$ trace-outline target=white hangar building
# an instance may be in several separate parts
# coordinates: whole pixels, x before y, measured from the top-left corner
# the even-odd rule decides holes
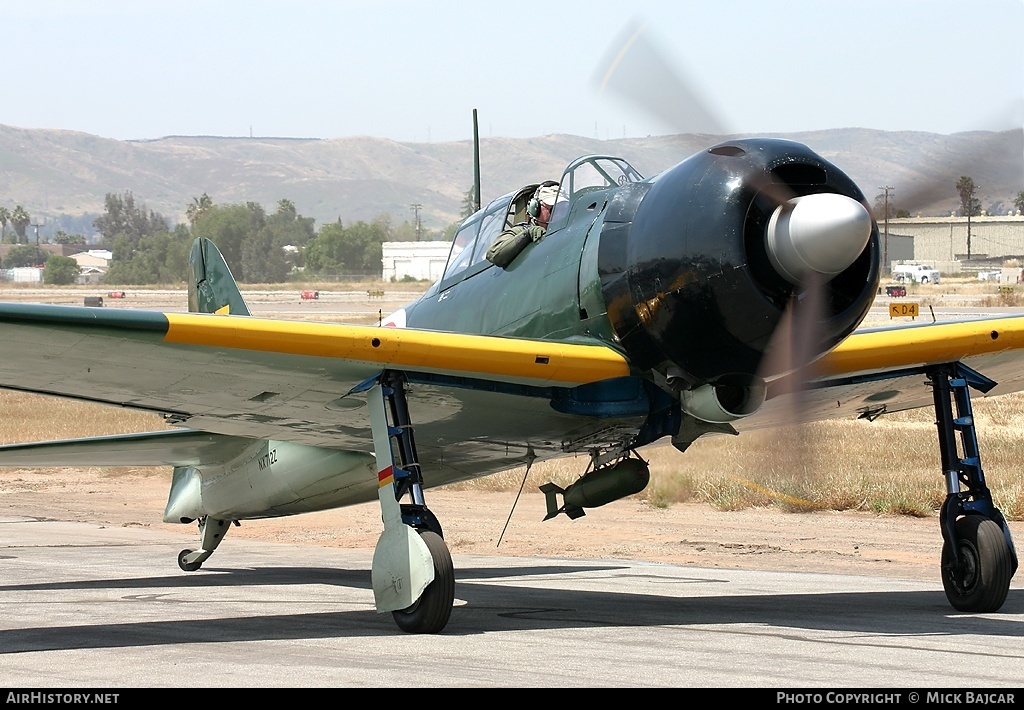
[[[889,240],[909,237],[913,239],[912,261],[939,264],[963,263],[967,261],[967,218],[955,216],[943,217],[922,217],[889,219],[888,224]],[[1024,256],[1024,216],[1015,213],[1011,215],[983,215],[971,217],[971,261],[998,261]],[[905,256],[894,257],[890,252],[889,257],[890,263],[896,259],[909,259]],[[884,228],[883,223],[879,223],[880,234]],[[952,270],[940,267],[941,271]]]
[[[427,241],[411,242],[382,242],[383,281],[400,281],[408,279],[435,281],[441,277],[452,246],[450,241]]]

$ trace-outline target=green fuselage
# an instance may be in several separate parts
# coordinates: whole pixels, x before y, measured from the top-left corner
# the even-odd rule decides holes
[[[530,245],[505,269],[483,262],[475,269],[471,267],[455,278],[441,279],[421,299],[407,307],[408,327],[478,334],[561,340],[572,338],[598,339],[610,343],[613,337],[600,287],[597,264],[598,245],[608,190],[581,195],[573,205],[567,219],[547,232],[543,239]]]

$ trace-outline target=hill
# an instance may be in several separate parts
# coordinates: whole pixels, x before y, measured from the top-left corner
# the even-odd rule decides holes
[[[318,224],[339,219],[346,223],[371,219],[385,212],[398,222],[414,219],[411,204],[420,203],[424,227],[438,229],[456,220],[473,179],[471,142],[405,143],[370,137],[316,139],[173,136],[147,141],[120,141],[67,130],[27,129],[0,125],[0,206],[23,205],[38,223],[67,224],[67,216],[91,216],[102,212],[105,194],[131,191],[139,203],[172,219],[183,220],[186,206],[205,191],[216,203],[257,202],[271,208],[283,197],[293,201],[301,214],[314,217]],[[945,170],[954,177],[925,214],[946,214],[959,203],[954,186],[958,174],[969,174],[979,186],[983,207],[1005,212],[1021,188],[1021,130],[1000,134],[978,132],[946,135],[918,132],[891,132],[851,128],[771,136],[801,141],[845,170],[872,200],[883,184],[896,187],[896,200]],[[626,157],[643,175],[653,175],[722,138],[688,135],[601,140],[565,135],[549,135],[526,139],[484,138],[481,147],[483,202],[528,183],[557,177],[569,161],[588,152]],[[963,163],[964,155],[977,156],[977,163]]]

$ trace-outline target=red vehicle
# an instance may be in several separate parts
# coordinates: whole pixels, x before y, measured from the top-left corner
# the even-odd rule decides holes
[[[302,300],[318,300],[319,296],[319,291],[302,291],[301,296]]]
[[[117,291],[112,291],[108,293],[108,298],[118,298],[118,299],[126,297],[126,292],[122,290]]]

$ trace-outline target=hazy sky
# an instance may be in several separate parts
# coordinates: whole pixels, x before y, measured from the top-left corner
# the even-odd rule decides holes
[[[785,132],[845,127],[951,132],[1009,126],[1008,105],[1024,98],[1024,0],[632,0],[552,0],[548,2],[275,0],[0,0],[4,75],[0,123],[22,127],[71,129],[119,139],[150,138],[174,134],[250,135],[309,137],[377,136],[406,141],[445,141],[471,138],[471,109],[479,109],[481,136],[525,137],[559,132],[606,139],[687,131],[687,122],[658,120],[607,91],[599,94],[594,76],[604,56],[615,56],[629,21],[641,22],[643,43],[658,46],[665,61],[705,98],[728,129],[742,133]],[[665,107],[676,92],[658,79],[648,93]]]

